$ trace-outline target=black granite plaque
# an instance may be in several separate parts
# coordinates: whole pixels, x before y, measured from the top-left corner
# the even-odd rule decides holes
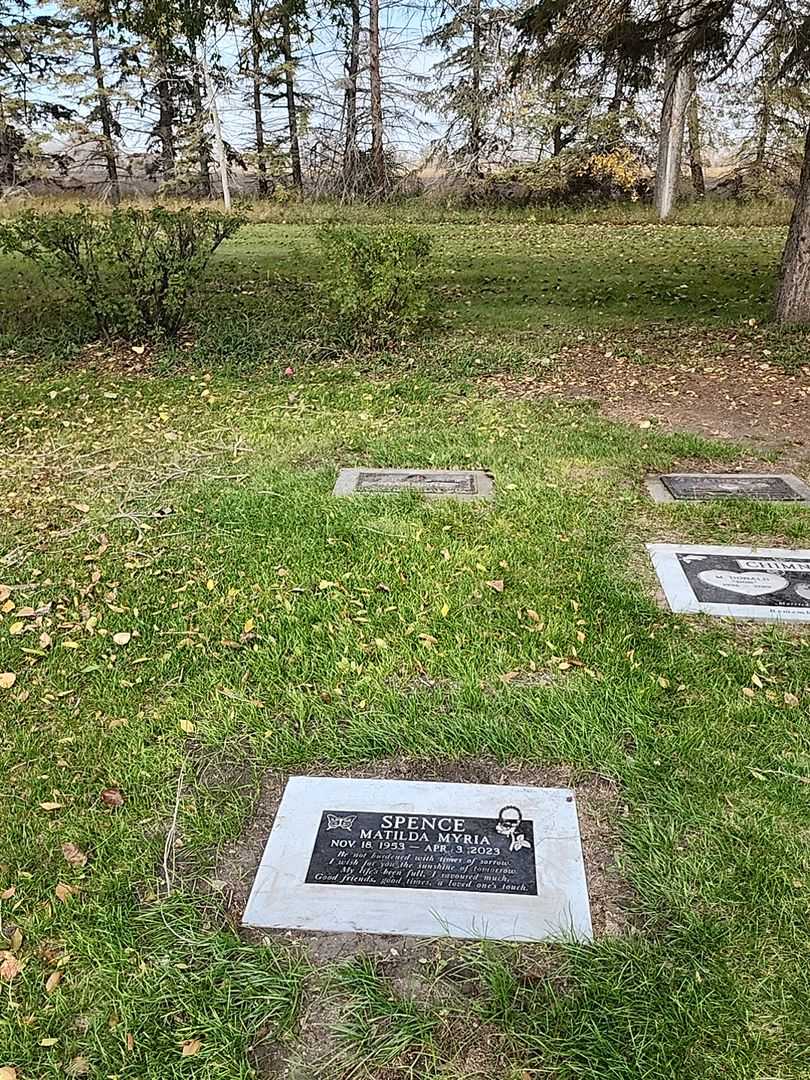
[[[357,477],[356,490],[361,492],[415,490],[430,494],[456,494],[471,495],[476,493],[475,478],[471,473],[461,473],[444,475],[416,472],[407,473],[395,472],[365,472],[361,471]]]
[[[322,814],[305,881],[314,884],[512,894],[537,895],[533,822],[524,818],[517,807],[504,807],[497,818],[329,810]]]
[[[724,554],[710,554],[702,555],[677,553],[678,561],[688,580],[698,602],[810,609],[810,558],[779,558],[759,556],[739,556]]]
[[[669,474],[660,476],[661,481],[673,497],[678,500],[741,499],[764,501],[802,501],[802,496],[793,489],[785,480],[778,476],[714,476],[710,475],[698,476],[679,474]]]

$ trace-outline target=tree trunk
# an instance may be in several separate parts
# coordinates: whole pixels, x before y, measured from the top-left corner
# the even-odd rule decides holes
[[[97,17],[94,13],[89,16],[88,23],[91,41],[99,114],[103,137],[103,150],[110,189],[110,198],[114,206],[120,203],[120,189],[113,135],[113,123],[108,94],[104,80],[99,38]]]
[[[157,132],[161,148],[161,171],[164,181],[173,179],[175,171],[174,109],[168,66],[165,50],[162,44],[156,44],[155,51],[158,74],[157,92],[159,107],[159,115]]]
[[[481,5],[480,0],[472,0],[471,8],[472,30],[471,75],[471,108],[470,131],[470,172],[475,177],[481,177],[480,162],[482,137],[481,110],[482,53],[481,40]]]
[[[289,12],[286,5],[282,8],[281,19],[281,51],[284,64],[284,76],[290,149],[292,179],[293,185],[299,192],[303,190],[303,181],[300,152],[294,78],[295,68],[294,59],[292,54],[291,35]]]
[[[6,120],[2,97],[0,97],[0,192],[15,187],[16,177],[16,163],[18,154],[23,141],[16,130]]]
[[[687,111],[687,120],[689,139],[689,156],[691,177],[694,191],[700,197],[705,197],[706,191],[702,154],[699,113],[699,102],[693,65],[689,64],[689,103]]]
[[[200,177],[201,191],[207,198],[211,198],[212,194],[210,171],[211,158],[206,137],[206,128],[197,49],[197,45],[193,38],[188,39],[189,52],[192,64],[191,96],[197,147],[197,154]]]
[[[666,220],[674,208],[680,176],[685,120],[689,97],[689,67],[677,59],[677,47],[666,63],[664,91],[655,185],[654,203],[660,220]]]
[[[564,147],[562,127],[561,123],[555,123],[552,129],[552,156],[559,156]]]
[[[618,61],[616,71],[613,94],[606,111],[614,114],[619,113],[624,102],[625,92],[625,86],[627,74],[627,61],[623,58]]]
[[[386,172],[384,152],[380,44],[379,25],[379,0],[369,0],[369,57],[371,136],[371,179],[375,196],[383,196],[386,186]]]
[[[209,102],[208,101],[214,136],[214,144],[219,167],[224,207],[227,212],[231,210],[231,198],[226,151],[222,133],[219,112],[217,106],[215,88],[211,77],[207,59],[207,45],[203,41],[203,57],[202,62],[204,79]]]
[[[623,53],[619,53],[616,66],[613,94],[607,108],[608,114],[619,114],[625,101],[626,89],[630,66],[628,58]],[[622,0],[618,10],[616,23],[617,29],[624,26],[631,17],[631,0]],[[619,136],[618,126],[614,134]]]
[[[261,95],[262,77],[261,69],[262,41],[258,0],[251,0],[250,9],[252,96],[254,118],[258,179],[258,194],[262,199],[269,194],[267,175],[267,164],[265,158],[265,147],[262,99]]]
[[[358,165],[357,124],[357,106],[360,28],[360,7],[359,0],[350,0],[351,8],[351,24],[345,68],[346,74],[345,107],[346,126],[343,159],[343,179],[344,193],[351,198],[356,194]]]
[[[760,81],[760,90],[761,96],[760,105],[757,115],[757,132],[755,158],[755,164],[759,166],[763,165],[765,161],[772,116],[770,96],[769,72],[763,72]]]
[[[785,324],[810,324],[810,125],[806,136],[803,164],[797,197],[782,258],[781,277],[776,308],[778,322]]]

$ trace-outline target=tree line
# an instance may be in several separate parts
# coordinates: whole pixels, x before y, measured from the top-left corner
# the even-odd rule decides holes
[[[227,198],[234,168],[250,172],[260,197],[270,194],[280,177],[289,190],[316,189],[341,198],[381,198],[393,189],[402,159],[395,137],[407,129],[413,146],[422,142],[446,171],[474,183],[513,161],[560,161],[574,153],[597,156],[623,149],[651,162],[655,205],[662,221],[672,214],[686,156],[695,193],[705,192],[703,145],[713,110],[723,110],[751,165],[768,171],[792,156],[797,166],[796,201],[783,263],[778,309],[784,321],[810,321],[810,0],[436,0],[430,6],[369,0],[169,0],[64,0],[54,3],[0,0],[0,189],[11,190],[44,167],[60,168],[59,138],[88,146],[104,168],[106,194],[116,203],[135,152],[164,191],[211,197],[216,186]]]

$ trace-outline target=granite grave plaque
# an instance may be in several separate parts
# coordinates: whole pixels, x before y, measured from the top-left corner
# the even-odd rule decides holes
[[[797,477],[789,474],[755,474],[751,473],[713,474],[684,474],[662,474],[647,478],[648,490],[656,502],[703,501],[726,499],[797,503],[810,505],[810,488]]]
[[[492,498],[493,482],[491,477],[483,471],[356,468],[341,469],[332,494],[339,495],[387,494],[395,492],[412,491],[420,493],[429,498],[450,498],[463,501]]]
[[[249,926],[333,931],[508,940],[538,940],[567,937],[588,940],[592,936],[587,889],[574,794],[567,789],[334,778],[292,777],[287,785],[242,920]]]
[[[810,621],[810,550],[761,549],[757,548],[666,544],[647,544],[655,569],[672,610],[676,612],[703,612],[714,615],[789,622]]]

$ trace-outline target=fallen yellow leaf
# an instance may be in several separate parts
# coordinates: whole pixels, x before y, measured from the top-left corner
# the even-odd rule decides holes
[[[184,1040],[181,1045],[181,1052],[182,1056],[191,1056],[196,1054],[202,1048],[202,1041],[199,1039]]]
[[[15,673],[11,672],[0,673],[0,689],[10,689],[14,686],[17,677]]]

